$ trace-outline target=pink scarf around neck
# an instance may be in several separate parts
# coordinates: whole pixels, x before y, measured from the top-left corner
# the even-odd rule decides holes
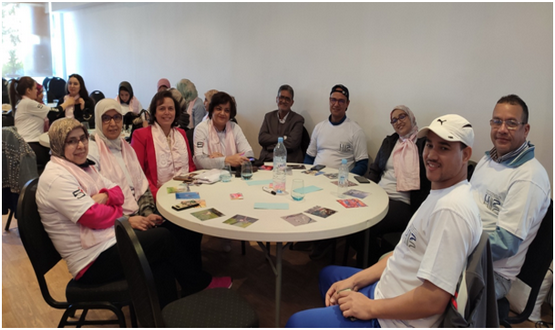
[[[395,175],[397,179],[397,191],[403,191],[420,190],[420,183],[419,174],[420,176],[419,162],[418,149],[415,143],[417,136],[417,131],[406,138],[400,137],[392,153],[394,169]]]
[[[135,193],[131,191],[126,175],[113,154],[100,136],[95,133],[95,140],[97,144],[100,156],[100,167],[104,176],[113,182],[119,185],[124,195],[125,199],[123,206],[123,213],[127,215],[135,214],[139,209],[138,203],[139,198],[145,193],[148,188],[148,182],[141,173],[142,171],[137,157],[132,147],[121,137],[121,150],[126,169],[132,180]]]
[[[66,107],[65,112],[65,117],[68,118],[74,118],[74,105]],[[75,104],[77,104],[80,97],[80,95],[78,95],[74,97],[75,101]],[[64,96],[64,102],[70,97],[72,97],[68,94]]]
[[[208,149],[210,154],[217,152],[221,153],[225,156],[231,156],[237,153],[237,150],[233,133],[233,129],[231,125],[231,121],[227,121],[225,129],[225,154],[222,150],[219,137],[211,119],[208,122],[209,129]]]

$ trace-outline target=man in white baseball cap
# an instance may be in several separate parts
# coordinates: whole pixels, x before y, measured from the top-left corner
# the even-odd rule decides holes
[[[434,119],[430,125],[421,129],[417,136],[427,138],[423,154],[427,177],[431,182],[431,191],[409,222],[399,243],[391,253],[369,268],[362,270],[350,267],[328,266],[320,272],[320,288],[327,307],[304,311],[294,314],[287,323],[287,327],[414,327],[423,328],[436,327],[441,324],[445,309],[455,292],[458,281],[468,258],[479,242],[482,230],[478,207],[475,203],[467,177],[467,164],[471,156],[474,134],[471,124],[461,116],[450,114]]]

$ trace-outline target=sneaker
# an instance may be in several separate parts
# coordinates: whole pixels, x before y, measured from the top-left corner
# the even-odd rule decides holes
[[[225,276],[227,277],[213,277],[210,283],[207,287],[206,289],[221,288],[225,288],[230,289],[232,286],[232,281],[231,277]]]

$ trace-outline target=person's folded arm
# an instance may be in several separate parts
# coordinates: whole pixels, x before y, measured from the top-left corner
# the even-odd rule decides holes
[[[310,165],[314,164],[315,159],[316,158],[311,156],[307,154],[306,154],[304,159],[304,163],[307,164],[312,164]]]

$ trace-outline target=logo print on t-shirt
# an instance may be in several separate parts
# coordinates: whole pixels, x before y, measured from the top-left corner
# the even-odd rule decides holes
[[[484,194],[484,198],[483,202],[487,207],[490,210],[496,215],[499,215],[500,208],[503,206],[501,198],[496,194],[488,190],[487,190],[485,196]]]
[[[74,197],[76,197],[78,199],[85,197],[86,195],[82,189],[80,188],[78,189],[77,190],[73,192]]]
[[[417,237],[415,233],[417,232],[415,227],[413,226],[415,225],[411,225],[411,226],[407,228],[403,234],[402,241],[407,247],[414,249],[416,248]]]
[[[352,147],[350,143],[346,142],[340,142],[339,147],[340,151],[343,152],[350,152],[352,151]]]
[[[196,148],[203,148],[204,143],[202,141],[198,141],[196,146],[198,147]]]

